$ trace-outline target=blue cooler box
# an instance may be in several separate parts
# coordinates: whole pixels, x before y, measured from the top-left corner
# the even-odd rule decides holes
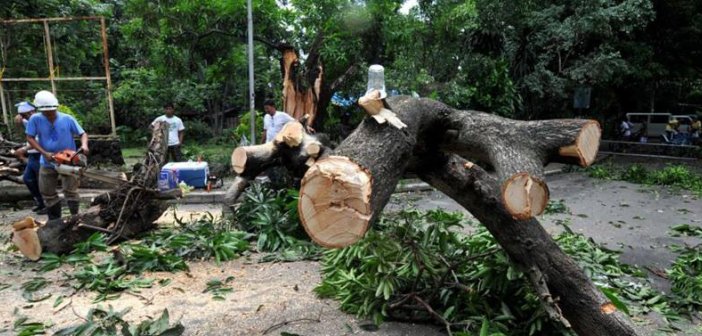
[[[200,188],[205,188],[207,184],[209,172],[208,162],[172,162],[162,166],[159,182],[160,189],[167,186],[170,188],[174,181],[176,185],[182,181],[191,187]]]

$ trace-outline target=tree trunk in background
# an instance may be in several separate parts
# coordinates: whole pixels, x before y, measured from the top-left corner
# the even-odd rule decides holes
[[[306,117],[305,125],[314,125],[316,117],[318,112],[317,107],[323,79],[323,67],[318,52],[317,47],[319,43],[313,45],[303,68],[300,63],[297,51],[291,45],[282,45],[278,47],[282,54],[281,61],[281,67],[283,78],[283,110],[298,121],[303,121]],[[321,36],[317,40],[321,42]]]

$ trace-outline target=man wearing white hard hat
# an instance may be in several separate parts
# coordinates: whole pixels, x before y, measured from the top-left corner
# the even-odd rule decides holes
[[[64,196],[71,214],[77,215],[79,207],[78,180],[73,176],[61,175],[54,169],[53,158],[54,153],[68,149],[75,151],[76,147],[73,136],[80,136],[82,152],[87,155],[89,151],[88,146],[88,135],[72,116],[57,111],[59,103],[56,97],[49,91],[40,91],[35,96],[34,105],[41,113],[33,115],[29,120],[26,129],[27,141],[42,154],[39,183],[39,188],[48,209],[49,220],[61,218],[61,203],[56,189],[59,177],[61,178]]]
[[[41,153],[28,144],[16,150],[14,155],[27,164],[23,176],[23,181],[29,190],[37,206],[32,210],[38,214],[47,214],[47,209],[39,189],[39,174]],[[16,126],[24,132],[29,119],[36,111],[35,107],[27,101],[15,105],[17,108],[18,114],[15,119]]]

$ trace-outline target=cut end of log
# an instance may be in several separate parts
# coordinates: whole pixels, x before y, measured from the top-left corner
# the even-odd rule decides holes
[[[321,150],[321,144],[317,143],[310,143],[310,144],[306,146],[305,150],[308,156],[312,158],[316,158],[318,157]]]
[[[276,153],[276,147],[273,141],[258,145],[238,147],[232,152],[231,160],[232,168],[239,176],[247,170],[247,165],[252,165],[248,168],[257,168],[263,161],[270,160],[270,157]]]
[[[531,176],[527,173],[517,173],[504,182],[502,189],[502,196],[503,202],[508,212],[517,220],[525,220],[540,215],[545,210],[549,197],[549,191],[547,185],[541,179]]]
[[[315,163],[306,173],[302,181],[298,206],[299,216],[304,227],[309,236],[317,243],[325,247],[338,248],[350,245],[362,238],[366,232],[372,213],[370,202],[372,187],[372,180],[371,175],[367,170],[345,157],[331,156]]]
[[[607,303],[602,304],[600,308],[601,312],[605,314],[611,314],[615,312],[616,312],[617,308],[616,307],[613,303],[609,302],[605,302]]]
[[[21,231],[21,230],[34,228],[38,226],[33,217],[27,217],[23,219],[12,224],[13,230],[16,231]]]
[[[30,260],[35,261],[40,258],[42,251],[41,245],[36,230],[37,225],[32,217],[28,217],[13,224],[14,233],[13,231],[12,241],[22,254]]]
[[[292,121],[285,124],[278,134],[274,137],[274,143],[278,144],[283,143],[293,148],[298,147],[302,143],[305,132],[304,128],[302,124],[296,121]]]
[[[594,121],[587,122],[580,131],[573,145],[561,147],[559,150],[559,155],[566,157],[575,158],[581,167],[589,167],[595,160],[599,147],[601,135],[601,131],[599,123],[593,120]]]
[[[233,152],[231,158],[232,167],[235,173],[240,174],[244,172],[246,166],[247,156],[246,149],[243,147],[237,147]]]

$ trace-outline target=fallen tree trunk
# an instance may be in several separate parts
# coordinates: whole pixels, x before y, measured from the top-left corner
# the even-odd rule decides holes
[[[332,247],[346,246],[360,239],[381,212],[405,170],[415,170],[426,181],[456,200],[485,224],[515,263],[524,270],[550,316],[582,335],[636,335],[625,315],[611,309],[612,303],[605,298],[571,258],[563,253],[534,217],[542,212],[548,200],[548,188],[542,178],[544,165],[553,161],[572,163],[588,166],[594,161],[600,137],[599,125],[593,120],[553,120],[533,122],[516,121],[474,111],[459,111],[433,100],[394,96],[378,105],[380,100],[371,96],[359,101],[373,117],[365,119],[353,133],[334,151],[324,150],[325,155],[315,162],[304,175],[300,192],[299,211],[300,219],[311,238],[322,245]],[[252,161],[259,167],[276,164],[278,158],[290,154],[287,148],[275,144],[272,155]],[[239,161],[242,171],[259,174],[261,169],[250,169],[246,162]],[[236,184],[233,201],[245,188],[246,184]],[[391,110],[379,114],[379,107]],[[251,149],[236,149],[248,154]]]
[[[154,228],[153,222],[163,214],[168,206],[156,189],[160,170],[165,162],[167,147],[167,123],[163,122],[154,126],[151,140],[143,162],[130,181],[111,191],[97,197],[86,211],[74,216],[49,221],[36,230],[38,241],[43,251],[60,254],[70,252],[76,243],[83,241],[96,232],[102,232],[107,233],[109,242],[132,237],[140,233]]]
[[[422,157],[417,172],[421,178],[463,206],[487,228],[514,262],[518,265],[532,281],[532,286],[541,300],[550,317],[573,329],[580,335],[637,335],[625,314],[616,310],[611,301],[607,299],[584,273],[577,263],[562,251],[536,219],[515,220],[498,197],[500,190],[498,180],[479,167],[460,157],[433,153]]]

